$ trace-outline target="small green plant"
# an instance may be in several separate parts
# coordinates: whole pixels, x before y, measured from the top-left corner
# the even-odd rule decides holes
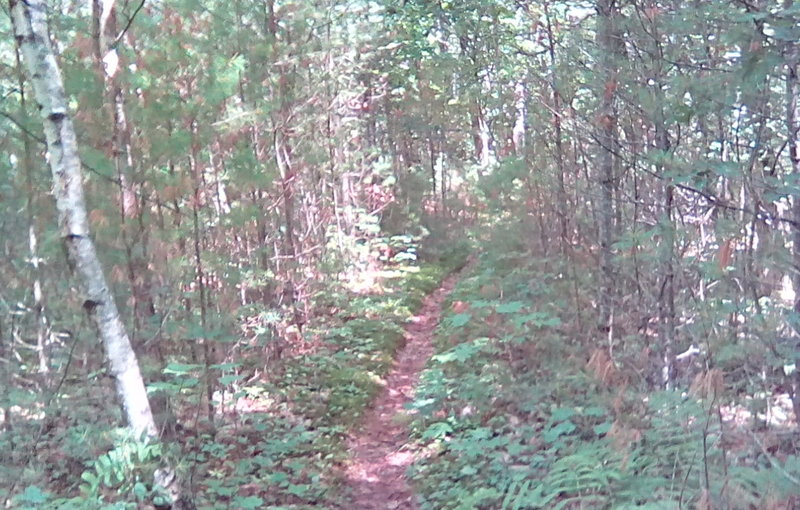
[[[127,429],[119,429],[116,434],[115,445],[113,449],[97,458],[82,474],[81,478],[84,482],[81,486],[81,490],[89,499],[102,500],[104,496],[104,491],[112,489],[119,494],[128,494],[138,501],[143,501],[148,495],[152,477],[162,457],[163,450],[160,444],[132,437]]]
[[[51,495],[44,491],[36,485],[30,485],[20,494],[13,498],[14,502],[18,505],[18,508],[25,509],[29,509],[40,508],[51,499]]]

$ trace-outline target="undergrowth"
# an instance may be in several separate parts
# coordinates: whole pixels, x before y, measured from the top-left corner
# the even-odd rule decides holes
[[[381,388],[397,351],[403,347],[405,321],[419,308],[425,296],[438,287],[443,277],[465,264],[469,246],[465,242],[429,252],[424,261],[408,260],[385,264],[381,284],[368,293],[354,294],[332,279],[315,299],[317,307],[328,312],[317,314],[277,359],[264,359],[264,354],[275,338],[265,328],[266,342],[237,340],[231,362],[212,366],[219,388],[213,425],[204,418],[203,365],[175,360],[167,364],[160,381],[150,386],[158,395],[167,395],[176,422],[168,431],[172,446],[144,445],[114,428],[113,409],[68,395],[56,399],[77,407],[70,411],[75,421],[48,419],[40,438],[6,435],[1,441],[25,448],[38,439],[38,457],[22,472],[17,457],[0,468],[6,480],[16,480],[16,491],[10,507],[19,509],[50,508],[55,510],[132,509],[157,499],[150,491],[154,472],[166,457],[189,479],[198,509],[339,508],[348,506],[340,468],[346,457],[344,442],[346,432],[357,424],[369,403]],[[47,465],[46,484],[36,466]],[[259,310],[249,310],[250,317],[258,317]],[[84,445],[91,436],[91,449]]]
[[[627,364],[624,357],[612,360],[600,337],[585,333],[593,320],[590,307],[583,307],[575,289],[591,288],[590,280],[566,271],[569,262],[538,258],[514,235],[498,229],[484,245],[489,249],[451,294],[437,336],[437,352],[422,375],[412,407],[417,411],[412,431],[424,455],[410,470],[424,510],[616,508],[620,509],[796,509],[800,461],[795,451],[779,447],[780,431],[760,432],[744,429],[722,419],[720,402],[734,402],[738,397],[726,389],[714,372],[699,371],[694,384],[669,391],[655,390],[637,375],[636,363]]]
[[[368,405],[380,390],[396,354],[404,345],[404,326],[407,320],[421,305],[424,297],[437,288],[444,276],[466,264],[469,244],[457,243],[450,249],[437,251],[419,263],[393,264],[376,292],[355,296],[341,289],[331,289],[324,299],[337,311],[331,316],[322,318],[306,331],[306,336],[315,339],[309,350],[284,361],[278,373],[258,389],[273,405],[273,412],[250,418],[257,428],[252,442],[247,442],[249,450],[243,455],[231,455],[239,471],[243,469],[247,476],[232,484],[230,469],[219,481],[223,486],[240,488],[255,487],[262,506],[291,504],[293,508],[335,508],[348,506],[338,467],[347,459],[344,444],[345,434],[359,422]],[[204,508],[229,508],[214,492],[214,486],[208,484]],[[234,430],[238,442],[242,442],[241,430]],[[253,453],[258,453],[263,460],[254,460]]]

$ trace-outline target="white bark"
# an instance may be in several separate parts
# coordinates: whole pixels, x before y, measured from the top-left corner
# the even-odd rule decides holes
[[[795,42],[785,44],[784,52],[786,61],[786,116],[787,138],[792,175],[800,175],[800,46]],[[798,427],[800,427],[800,369],[800,328],[795,322],[792,326],[795,356],[794,362],[795,366],[793,381],[793,409]],[[792,256],[794,267],[791,276],[792,285],[795,293],[793,307],[795,314],[800,313],[800,300],[797,293],[800,292],[800,272],[796,269],[800,263],[800,229],[797,223],[792,226]],[[795,222],[800,222],[800,196],[794,195],[792,199],[791,217]],[[793,2],[785,2],[786,8],[792,6]]]
[[[115,380],[117,394],[125,419],[135,434],[154,437],[157,433],[137,359],[107,283],[90,233],[82,186],[81,163],[78,152],[75,132],[67,107],[62,79],[48,35],[46,4],[43,0],[10,0],[11,14],[15,37],[23,55],[24,63],[31,80],[36,101],[39,105],[45,133],[54,185],[53,191],[59,215],[59,226],[70,266],[78,279],[83,299],[83,307],[98,330],[104,349],[109,371]]]
[[[526,140],[527,92],[523,81],[519,81],[515,86],[515,123],[512,129],[512,139],[514,146],[515,153],[518,157],[522,155]]]

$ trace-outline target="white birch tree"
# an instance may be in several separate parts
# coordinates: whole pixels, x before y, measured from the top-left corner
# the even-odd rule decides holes
[[[115,382],[117,396],[126,422],[136,436],[155,440],[157,432],[137,358],[109,287],[91,235],[84,198],[81,167],[75,130],[67,107],[62,77],[50,42],[47,20],[47,3],[42,0],[10,0],[10,11],[15,37],[31,82],[42,120],[48,151],[48,162],[53,176],[53,194],[56,201],[60,234],[65,247],[69,265],[78,281],[85,311],[96,328],[103,345],[108,369]],[[181,494],[180,484],[171,468],[157,472],[156,485],[172,497],[171,508],[185,510],[195,507],[190,500]]]

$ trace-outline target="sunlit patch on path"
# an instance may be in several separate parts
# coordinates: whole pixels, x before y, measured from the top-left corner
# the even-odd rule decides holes
[[[451,275],[443,284],[441,288],[426,298],[420,311],[409,323],[406,329],[406,346],[399,354],[385,386],[362,421],[359,427],[353,431],[348,444],[352,459],[346,474],[353,496],[352,504],[347,507],[356,510],[412,510],[418,508],[412,490],[405,477],[406,470],[416,456],[408,441],[407,416],[409,412],[404,406],[413,398],[413,391],[421,371],[433,353],[432,336],[440,317],[442,300],[453,288],[456,277]]]

